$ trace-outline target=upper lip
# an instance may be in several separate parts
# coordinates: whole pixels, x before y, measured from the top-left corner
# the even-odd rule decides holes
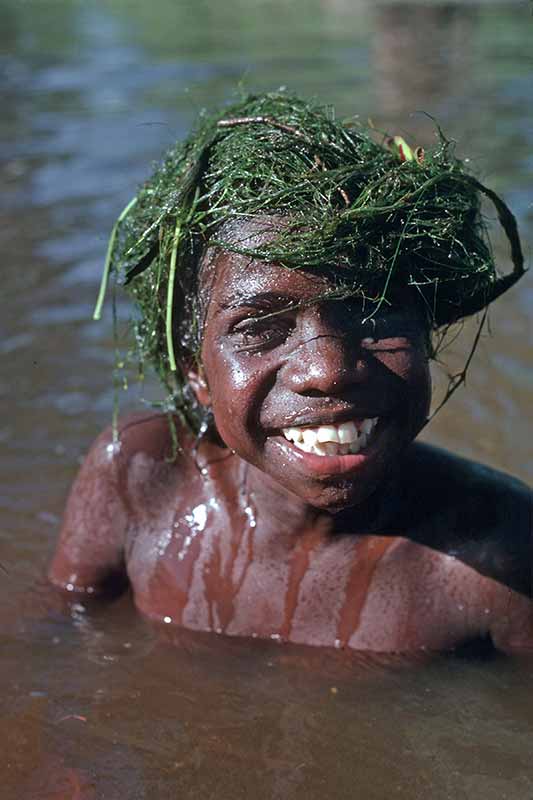
[[[375,408],[371,409],[353,408],[347,409],[325,409],[312,414],[308,413],[295,413],[286,417],[282,424],[276,427],[275,430],[281,430],[292,427],[319,427],[329,425],[338,425],[346,421],[386,416],[381,410]]]

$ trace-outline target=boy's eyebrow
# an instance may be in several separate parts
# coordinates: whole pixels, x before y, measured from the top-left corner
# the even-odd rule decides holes
[[[295,297],[291,296],[283,295],[277,292],[264,292],[247,296],[243,295],[234,297],[227,301],[218,304],[220,310],[229,310],[246,307],[247,308],[256,308],[260,309],[267,308],[284,308],[294,306],[298,301]]]

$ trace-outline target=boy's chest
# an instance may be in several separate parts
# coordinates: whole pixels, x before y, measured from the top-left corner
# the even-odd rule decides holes
[[[272,540],[272,527],[264,528],[249,505],[236,510],[217,499],[203,500],[140,522],[130,549],[128,571],[138,607],[151,618],[198,630],[222,632],[232,635],[279,639],[306,644],[390,652],[415,648],[444,649],[483,633],[483,625],[489,626],[492,599],[490,583],[462,562],[400,537],[356,536],[329,537],[315,530],[302,531],[294,544],[285,547],[286,531],[279,530],[279,546],[265,547],[265,540]]]

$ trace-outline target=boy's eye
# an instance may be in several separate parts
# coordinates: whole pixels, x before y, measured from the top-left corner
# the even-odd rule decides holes
[[[375,340],[377,342],[389,339],[405,338],[412,339],[419,335],[420,327],[416,321],[403,315],[391,314],[387,315],[381,315],[374,318],[370,318],[363,323],[362,327],[363,337]]]
[[[362,340],[369,339],[368,345],[393,339],[407,339],[412,340],[420,336],[421,326],[419,318],[414,314],[409,314],[402,310],[389,309],[385,306],[372,314],[372,309],[361,307],[360,303],[346,300],[332,306],[332,318],[339,327],[344,329],[346,333]]]
[[[239,345],[239,350],[245,350],[264,349],[276,347],[284,341],[290,333],[291,327],[289,320],[274,316],[264,318],[258,317],[248,318],[236,324],[232,330],[232,335],[236,337]]]

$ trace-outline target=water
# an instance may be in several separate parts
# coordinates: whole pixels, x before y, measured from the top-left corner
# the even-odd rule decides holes
[[[112,346],[109,312],[100,326],[90,321],[110,224],[164,148],[186,132],[199,107],[229,99],[238,80],[259,90],[283,85],[336,103],[342,114],[355,114],[422,144],[432,140],[432,124],[418,109],[436,116],[490,186],[502,192],[517,215],[530,261],[533,227],[533,64],[530,9],[526,3],[387,4],[348,0],[301,0],[293,4],[244,0],[142,3],[131,0],[2,0],[0,38],[1,99],[0,142],[2,280],[0,415],[0,561],[7,571],[0,573],[3,798],[272,798],[449,798],[529,800],[533,793],[531,746],[533,666],[526,661],[443,658],[429,665],[392,663],[367,656],[357,659],[340,653],[188,635],[177,644],[162,643],[124,597],[109,608],[63,610],[39,581],[55,538],[66,492],[88,443],[110,418]],[[531,370],[533,278],[529,274],[491,312],[492,336],[483,339],[465,389],[459,391],[423,437],[531,481],[533,464],[530,410],[533,393]],[[455,365],[467,353],[469,330],[447,357]],[[503,269],[510,263],[501,236],[494,246]],[[139,404],[135,390],[125,404]]]

